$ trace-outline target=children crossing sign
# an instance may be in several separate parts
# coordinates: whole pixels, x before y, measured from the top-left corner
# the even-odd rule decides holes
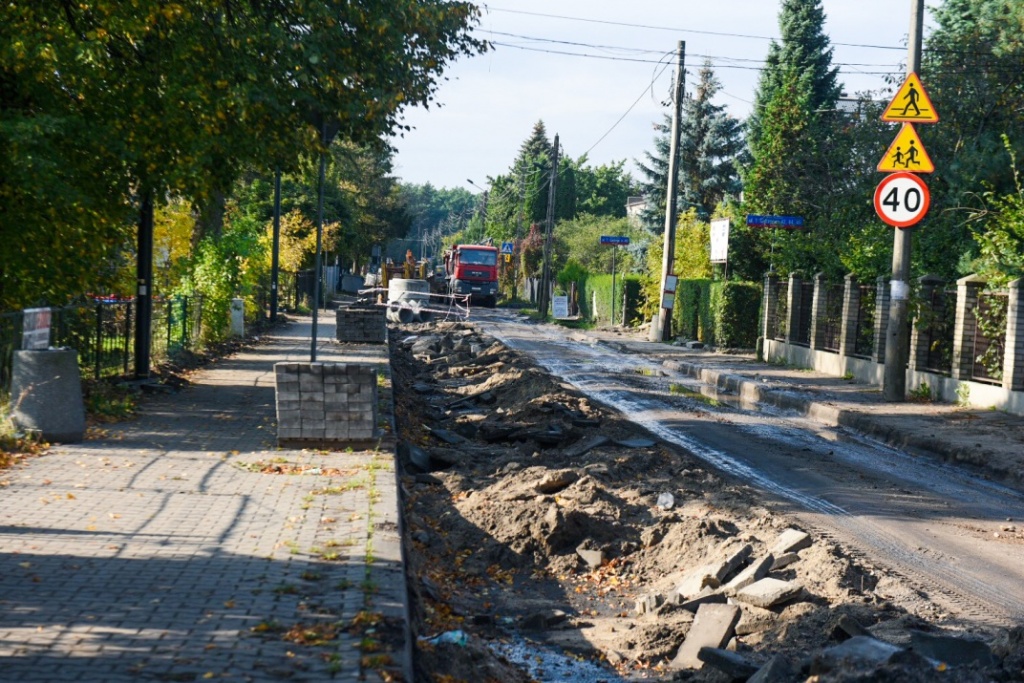
[[[914,127],[905,123],[878,165],[877,170],[883,172],[894,172],[931,173],[935,171],[935,166],[926,151]]]
[[[920,123],[938,123],[938,115],[919,78],[916,73],[910,73],[882,115],[881,120],[889,122]]]

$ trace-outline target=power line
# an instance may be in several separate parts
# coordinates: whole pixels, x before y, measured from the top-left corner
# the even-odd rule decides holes
[[[565,20],[650,30],[669,31],[677,33],[689,33],[703,35],[772,41],[777,41],[776,37],[711,31],[640,24],[569,16],[510,9],[488,6],[488,10],[492,11]],[[905,47],[888,46],[864,44],[831,42],[837,46],[906,51]]]
[[[589,148],[584,152],[584,156],[588,154],[599,144],[616,128],[644,97],[658,79],[670,65],[670,62],[666,62],[662,68],[651,80],[651,82],[647,85],[636,99],[610,128]],[[670,57],[671,53],[666,54]]]

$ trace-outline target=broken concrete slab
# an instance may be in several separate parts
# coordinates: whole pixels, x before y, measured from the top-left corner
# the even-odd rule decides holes
[[[447,444],[454,445],[465,443],[467,440],[466,438],[449,430],[437,428],[431,428],[427,425],[427,430],[436,437]]]
[[[778,615],[769,610],[748,605],[742,605],[742,610],[740,619],[736,626],[735,630],[737,636],[744,636],[765,631],[773,627],[779,620]]]
[[[771,569],[772,571],[776,571],[786,567],[800,560],[801,559],[798,553],[794,552],[788,552],[779,556],[775,559]]]
[[[633,438],[631,439],[614,440],[614,444],[621,447],[634,449],[637,448],[649,448],[654,446],[657,444],[654,440],[643,438]]]
[[[707,587],[716,588],[720,587],[720,581],[716,576],[717,565],[705,565],[692,571],[684,577],[676,589],[676,593],[684,598],[688,598],[698,594]]]
[[[747,683],[783,683],[793,680],[795,672],[792,664],[784,655],[776,655],[761,667],[754,675],[747,679]]]
[[[691,612],[696,612],[701,605],[713,603],[725,603],[727,599],[725,593],[719,588],[713,588],[707,587],[695,596],[683,598],[679,605],[681,608]]]
[[[652,593],[644,595],[637,599],[635,606],[636,613],[641,615],[655,612],[664,602],[664,596]]]
[[[701,669],[703,664],[698,655],[702,647],[721,648],[733,637],[735,625],[740,617],[740,608],[734,605],[722,604],[704,604],[699,607],[695,618],[674,659],[670,662],[669,667],[673,669]]]
[[[781,533],[770,551],[776,558],[790,552],[796,552],[810,546],[812,542],[810,535],[805,532],[793,528],[789,528]]]
[[[852,617],[845,614],[838,618],[831,628],[830,637],[835,640],[844,641],[850,638],[858,636],[871,636],[870,632]]]
[[[958,637],[949,635],[928,633],[921,631],[911,630],[911,649],[924,656],[947,664],[954,667],[964,666],[976,663],[986,666],[993,664],[995,659],[989,646],[985,642],[975,639]]]
[[[760,580],[736,592],[735,599],[739,601],[759,607],[768,608],[778,605],[794,598],[802,592],[803,588],[799,583],[786,581],[769,577]]]
[[[756,560],[750,564],[725,585],[727,595],[734,595],[737,591],[750,585],[766,577],[774,563],[774,556],[769,554]]]
[[[587,564],[590,569],[597,569],[604,563],[604,555],[603,551],[596,549],[589,549],[582,545],[576,548],[576,552]]]
[[[866,636],[856,636],[838,645],[833,646],[824,650],[815,657],[811,664],[810,673],[814,675],[826,673],[846,664],[877,666],[885,663],[892,655],[901,650],[898,646]]]
[[[577,442],[564,451],[565,456],[572,458],[581,456],[594,449],[609,443],[610,439],[606,436],[602,435],[592,435]]]
[[[719,582],[723,582],[748,560],[752,552],[752,547],[749,543],[738,548],[735,548],[728,552],[725,556],[716,566],[715,575]]]
[[[758,666],[741,655],[726,649],[703,647],[698,651],[698,657],[703,663],[721,671],[734,680],[747,680],[758,671]]]
[[[524,618],[521,623],[522,628],[529,630],[543,630],[559,624],[565,621],[568,617],[567,612],[559,609],[547,609],[529,615]]]

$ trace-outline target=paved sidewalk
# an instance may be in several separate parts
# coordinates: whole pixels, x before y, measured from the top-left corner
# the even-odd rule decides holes
[[[357,680],[368,666],[408,671],[407,608],[398,524],[397,482],[391,450],[347,452],[276,449],[273,363],[309,359],[310,321],[306,318],[268,336],[262,343],[198,372],[192,386],[178,393],[145,399],[139,419],[110,426],[100,435],[76,446],[62,446],[0,477],[0,581],[0,679],[26,681]],[[335,344],[333,315],[319,326],[318,360],[386,362],[386,348]],[[372,652],[386,633],[392,634],[393,651]]]
[[[760,404],[810,417],[825,425],[844,427],[892,446],[974,469],[982,475],[1024,491],[1024,417],[994,410],[961,407],[951,403],[911,401],[894,403],[884,401],[880,386],[861,383],[805,369],[765,363],[748,354],[724,354],[647,341],[641,334],[607,330],[595,330],[577,334],[582,338],[598,341],[623,352],[641,355],[669,371],[696,378],[720,391],[719,396],[727,401],[732,397],[748,404]]]

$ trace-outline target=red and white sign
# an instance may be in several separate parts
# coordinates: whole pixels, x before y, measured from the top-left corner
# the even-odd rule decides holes
[[[887,175],[878,185],[874,194],[874,207],[880,218],[887,224],[897,228],[907,228],[919,222],[927,212],[930,204],[930,193],[925,182],[913,173],[900,172]]]

